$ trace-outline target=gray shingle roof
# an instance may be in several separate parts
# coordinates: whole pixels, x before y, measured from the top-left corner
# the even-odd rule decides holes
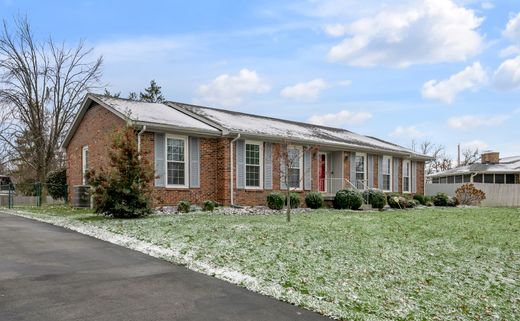
[[[487,164],[477,163],[465,166],[462,166],[438,173],[428,175],[428,177],[441,177],[457,175],[465,174],[482,173],[520,173],[520,156],[512,156],[514,157],[501,158],[498,164]]]
[[[217,126],[233,133],[239,133],[243,135],[278,138],[282,139],[286,138],[291,140],[311,142],[325,145],[330,144],[355,149],[368,149],[391,153],[404,154],[419,158],[428,158],[426,156],[416,153],[410,149],[376,138],[362,135],[343,129],[316,125],[244,113],[195,105],[176,102],[169,102],[170,105],[196,116],[200,119],[204,119]]]
[[[361,135],[344,129],[322,126],[226,110],[175,102],[155,103],[141,102],[95,94],[88,94],[63,144],[66,146],[84,114],[92,101],[99,103],[120,116],[144,124],[150,124],[152,128],[167,128],[173,130],[182,130],[220,136],[221,135],[240,134],[246,137],[255,137],[276,140],[286,139],[296,142],[328,146],[350,150],[392,154],[424,160],[431,159],[427,156],[419,154],[407,148],[373,137]]]

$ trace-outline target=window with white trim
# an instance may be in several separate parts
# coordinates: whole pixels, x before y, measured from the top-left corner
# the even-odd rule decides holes
[[[357,189],[365,189],[366,167],[366,154],[364,154],[356,153],[355,160],[356,186]]]
[[[246,141],[245,146],[245,184],[246,188],[261,188],[262,184],[262,171],[263,149],[262,143],[258,142],[254,142]]]
[[[187,171],[187,137],[178,136],[174,136],[168,135],[166,138],[166,181],[168,186],[179,187],[187,187],[187,179],[186,175]]]
[[[88,145],[86,145],[82,147],[82,183],[83,185],[87,185],[87,179],[86,175],[88,171],[89,167],[88,164],[89,158],[89,154]]]
[[[293,189],[302,189],[303,179],[303,151],[301,146],[290,146],[287,151],[288,161],[288,177],[289,187]]]
[[[410,161],[408,160],[403,160],[403,192],[407,193],[410,192],[410,170],[411,172],[410,165]]]
[[[382,187],[383,191],[391,191],[392,187],[391,185],[392,179],[392,157],[390,156],[383,156],[382,177],[383,178]]]

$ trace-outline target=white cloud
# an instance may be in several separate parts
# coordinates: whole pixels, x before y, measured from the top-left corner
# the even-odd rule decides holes
[[[177,39],[170,37],[159,38],[149,37],[143,37],[134,39],[120,40],[112,42],[103,42],[94,46],[94,53],[97,55],[103,55],[105,62],[115,63],[124,62],[138,62],[149,61],[167,57],[172,51],[181,47],[181,43]]]
[[[481,3],[481,8],[485,10],[489,10],[494,8],[495,6],[492,2],[486,1]]]
[[[343,81],[339,81],[338,84],[341,86],[349,86],[353,83],[352,82],[351,80],[341,80]]]
[[[448,124],[451,128],[459,130],[469,130],[482,127],[491,127],[500,125],[510,117],[507,115],[486,116],[468,115],[464,116],[452,117],[448,119]]]
[[[331,48],[328,55],[331,60],[357,66],[363,66],[386,65],[404,67],[414,64],[456,61],[464,61],[480,52],[482,48],[482,37],[476,29],[481,25],[483,18],[477,17],[473,11],[457,4],[450,0],[423,0],[414,2],[405,6],[392,6],[371,17],[363,18],[344,25],[338,24],[326,27],[325,31],[330,35],[337,36],[348,36],[342,42]]]
[[[330,113],[322,115],[314,115],[309,118],[308,122],[313,124],[320,125],[336,127],[343,127],[347,125],[359,125],[363,123],[372,118],[372,114],[365,112],[352,112],[345,110],[343,110],[337,113]]]
[[[327,87],[326,82],[322,79],[318,78],[308,82],[300,83],[290,86],[286,87],[281,91],[280,95],[286,98],[297,100],[307,101],[311,101],[317,99],[321,91]]]
[[[452,103],[458,93],[468,90],[472,90],[475,91],[487,82],[487,74],[478,61],[472,65],[467,67],[460,72],[453,75],[449,78],[441,81],[431,80],[424,84],[422,90],[422,95],[426,98],[439,100],[446,103]]]
[[[498,67],[494,74],[493,78],[493,82],[496,88],[500,90],[511,90],[520,89],[520,54],[514,58],[506,60]]]
[[[362,1],[356,0],[309,0],[307,1],[303,1],[297,2],[293,5],[293,9],[298,12],[309,16],[322,18],[349,17],[354,17],[356,16],[370,14],[386,5],[380,0],[366,0]]]
[[[418,138],[424,136],[424,133],[416,128],[415,126],[410,126],[406,127],[402,126],[397,126],[390,134],[390,136],[397,137],[414,138]]]
[[[503,30],[503,35],[507,38],[508,38],[514,42],[520,42],[520,13],[518,13],[509,20],[504,31]]]
[[[520,47],[515,45],[511,45],[505,48],[500,51],[499,56],[500,58],[504,58],[512,56],[515,56],[520,54]]]
[[[481,140],[471,140],[473,141],[469,141],[461,143],[461,148],[462,150],[467,149],[477,149],[481,151],[484,150],[490,146],[485,142]]]
[[[247,69],[243,69],[236,75],[223,74],[217,77],[208,84],[202,85],[198,88],[199,100],[205,103],[227,107],[241,103],[245,95],[256,93],[263,93],[270,90],[270,85],[265,82],[257,75],[256,71]]]

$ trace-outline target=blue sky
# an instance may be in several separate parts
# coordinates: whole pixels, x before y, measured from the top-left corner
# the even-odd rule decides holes
[[[0,0],[1,17],[8,20],[19,14],[28,15],[37,36],[43,38],[52,35],[53,39],[72,44],[83,38],[104,60],[104,81],[111,92],[138,91],[147,86],[150,79],[158,81],[168,99],[339,127],[389,140],[409,147],[412,139],[443,144],[453,156],[458,144],[498,150],[505,155],[520,155],[519,128],[520,112],[520,3],[516,0],[420,0],[386,1],[364,0],[250,1],[52,1],[28,1]]]

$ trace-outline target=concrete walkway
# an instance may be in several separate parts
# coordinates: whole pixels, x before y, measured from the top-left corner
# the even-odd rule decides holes
[[[329,320],[322,316],[276,300],[249,291],[231,284],[143,254],[58,227],[0,212],[0,321],[19,320],[51,321],[68,320],[123,320],[127,321],[180,320]]]

